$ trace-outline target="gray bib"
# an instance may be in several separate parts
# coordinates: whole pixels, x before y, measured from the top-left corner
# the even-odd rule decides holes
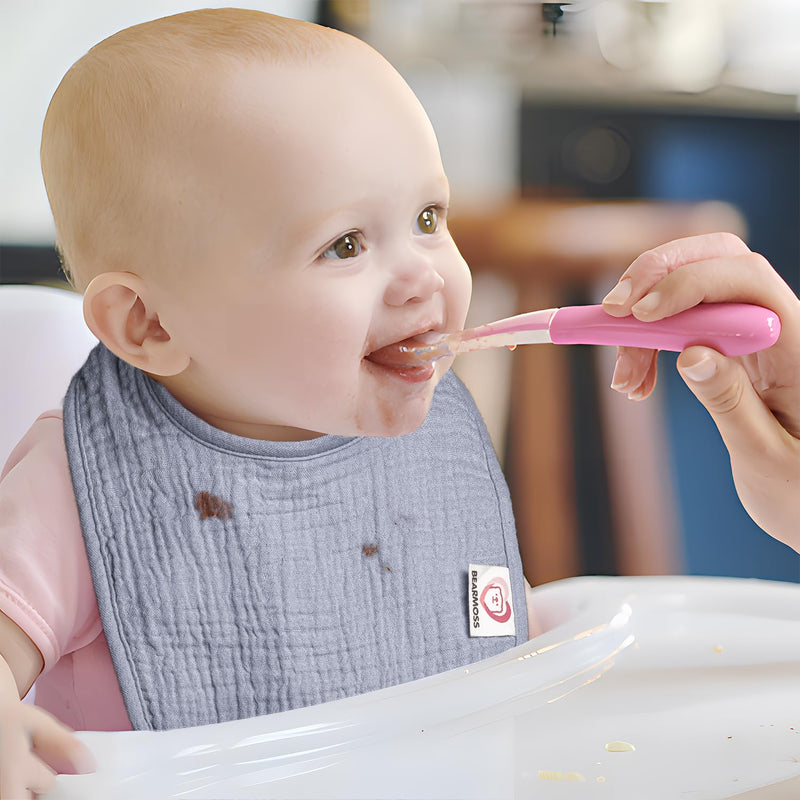
[[[104,631],[133,728],[158,730],[226,721],[318,703],[405,682],[492,656],[528,639],[522,572],[508,491],[478,411],[463,385],[450,372],[439,384],[429,416],[417,432],[394,438],[324,436],[300,443],[251,440],[215,429],[182,407],[163,387],[98,345],[72,381],[64,403],[65,441],[83,532]],[[508,565],[511,573],[516,635],[493,638],[469,638],[468,564]]]

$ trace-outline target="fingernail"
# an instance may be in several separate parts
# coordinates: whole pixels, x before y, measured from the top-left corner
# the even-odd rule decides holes
[[[613,305],[620,305],[631,295],[632,289],[632,281],[628,278],[622,278],[611,291],[607,294],[603,300],[603,303],[607,303]]]
[[[648,314],[654,312],[660,301],[660,293],[656,291],[648,294],[631,307],[634,314]]]
[[[611,384],[612,389],[619,392],[627,392],[629,388],[629,384],[631,376],[631,367],[629,359],[620,353],[617,358]]]
[[[713,377],[717,370],[717,366],[714,360],[707,355],[703,355],[699,361],[694,364],[681,366],[681,372],[692,381],[697,382],[703,382],[708,380]]]

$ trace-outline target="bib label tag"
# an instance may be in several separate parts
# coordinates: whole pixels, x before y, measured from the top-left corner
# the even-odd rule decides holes
[[[510,573],[508,567],[470,564],[468,570],[469,628],[471,637],[487,637],[516,635],[511,590]]]

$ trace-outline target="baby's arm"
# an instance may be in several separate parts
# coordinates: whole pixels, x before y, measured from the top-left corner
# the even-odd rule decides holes
[[[81,742],[71,735],[71,730],[45,712],[21,701],[42,670],[43,660],[39,650],[22,630],[0,611],[0,799],[5,800],[34,797],[34,793],[44,793],[53,787],[55,772],[90,771],[94,768],[92,756]]]
[[[800,552],[800,527],[797,522],[800,484],[800,300],[762,256],[751,252],[741,240],[730,234],[713,234],[677,240],[647,252],[634,261],[604,301],[604,309],[615,317],[631,314],[645,321],[659,320],[702,302],[752,302],[773,309],[782,321],[779,341],[766,351],[742,358],[727,358],[707,347],[690,347],[679,356],[677,366],[686,383],[711,414],[729,451],[735,484],[742,503],[754,520],[767,532]],[[656,381],[656,352],[620,347],[612,387],[636,400],[649,396]]]

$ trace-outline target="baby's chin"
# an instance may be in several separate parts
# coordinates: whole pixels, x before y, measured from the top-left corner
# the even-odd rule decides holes
[[[348,398],[330,404],[319,429],[335,435],[379,437],[385,438],[405,435],[417,430],[424,422],[431,408],[436,387],[450,366],[451,359],[441,359],[427,379],[421,380],[394,375],[374,365],[367,365],[354,383],[357,388]]]
[[[356,435],[388,438],[409,434],[416,430],[424,423],[431,406],[436,382],[431,380],[428,392],[419,394],[412,399],[403,401],[375,399],[368,409],[364,409],[355,416],[354,422]]]
[[[359,435],[378,438],[391,438],[406,435],[412,433],[420,427],[424,421],[425,415],[421,419],[414,421],[406,420],[395,422],[391,424],[378,424],[360,429]]]

